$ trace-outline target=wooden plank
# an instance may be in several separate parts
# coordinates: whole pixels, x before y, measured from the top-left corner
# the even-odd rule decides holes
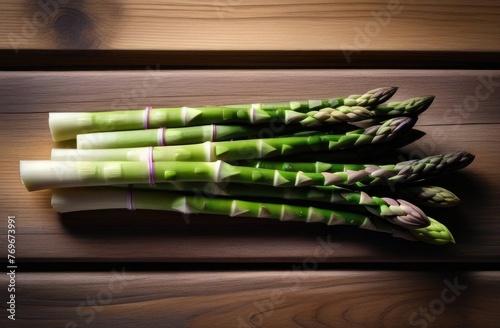
[[[67,111],[88,111],[143,108],[148,105],[165,107],[214,105],[298,99],[328,98],[363,92],[379,86],[392,85],[401,87],[393,99],[401,100],[420,95],[437,95],[432,107],[421,119],[420,124],[446,124],[459,125],[463,123],[500,123],[496,104],[500,103],[500,71],[490,70],[344,70],[337,69],[327,70],[209,70],[165,71],[153,64],[139,71],[32,72],[0,72],[0,79],[0,113]]]
[[[227,68],[231,67],[290,68],[304,67],[317,68],[467,68],[500,69],[500,42],[499,3],[494,0],[468,1],[413,2],[409,0],[329,1],[309,3],[297,0],[251,1],[227,0],[185,1],[153,1],[119,0],[103,2],[50,0],[35,2],[8,1],[3,3],[0,15],[0,68],[35,69],[104,67],[109,68],[135,68],[149,64],[158,64],[171,68]]]
[[[3,327],[136,327],[140,325],[171,327],[359,327],[404,327],[408,326],[425,327],[495,327],[500,319],[499,308],[500,277],[499,272],[426,272],[404,271],[308,271],[299,268],[286,271],[224,272],[129,272],[125,268],[107,272],[72,272],[23,273],[17,275],[16,304],[16,322],[7,320],[5,312],[0,319]],[[0,279],[3,286],[8,282],[4,274]]]
[[[386,1],[379,0],[361,1],[328,1],[309,3],[297,0],[251,1],[154,1],[117,0],[108,2],[78,1],[26,2],[12,1],[4,2],[0,18],[0,49],[59,49],[74,50],[97,49],[134,50],[317,50],[332,50],[361,52],[366,50],[407,51],[421,50],[438,51],[475,51],[498,52],[500,48],[500,6],[496,0],[470,0],[430,2],[415,2],[402,0]]]
[[[168,71],[156,72],[162,79],[148,78],[148,72],[1,72],[0,77],[0,122],[1,158],[0,218],[15,214],[18,219],[19,261],[206,261],[210,262],[299,261],[312,256],[326,244],[331,251],[325,262],[478,262],[483,261],[496,262],[500,261],[499,222],[495,218],[499,210],[497,200],[500,196],[498,165],[499,150],[494,141],[499,140],[499,116],[496,107],[500,100],[495,86],[487,98],[481,89],[479,106],[476,110],[472,102],[465,105],[465,109],[446,114],[451,105],[463,106],[479,85],[478,76],[497,82],[499,73],[487,71],[378,71],[372,72],[331,70],[277,71]],[[463,149],[478,155],[471,168],[438,182],[457,193],[464,201],[458,208],[443,210],[430,210],[429,214],[449,225],[458,241],[458,245],[439,248],[396,240],[384,235],[342,227],[326,227],[314,224],[291,223],[209,216],[193,216],[186,218],[181,215],[148,211],[101,211],[59,215],[50,209],[50,193],[45,191],[30,193],[25,191],[19,179],[18,164],[20,159],[47,159],[52,145],[47,125],[47,111],[96,110],[131,106],[140,107],[147,104],[172,106],[216,104],[328,96],[381,85],[401,85],[398,100],[418,94],[437,94],[436,103],[423,115],[418,127],[429,134],[409,149],[409,153],[432,154]],[[0,234],[6,234],[6,227],[0,225]],[[0,256],[4,256],[7,249],[0,249]]]

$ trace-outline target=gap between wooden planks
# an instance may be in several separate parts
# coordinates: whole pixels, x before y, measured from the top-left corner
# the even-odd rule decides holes
[[[497,106],[500,101],[500,70],[378,70],[307,69],[299,70],[287,69],[271,70],[162,70],[161,65],[149,65],[142,70],[128,71],[64,71],[56,72],[22,71],[0,71],[0,113],[13,113],[63,111],[90,111],[143,108],[149,105],[157,107],[198,106],[289,100],[314,99],[325,99],[364,92],[380,86],[398,86],[399,90],[392,99],[403,100],[414,96],[435,95],[435,100],[430,110],[420,117],[419,124],[440,124],[457,126],[475,123],[500,123]]]

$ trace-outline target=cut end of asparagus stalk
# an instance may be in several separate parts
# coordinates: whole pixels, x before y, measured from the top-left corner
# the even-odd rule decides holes
[[[53,188],[56,183],[62,188],[65,187],[73,187],[73,182],[82,180],[81,172],[77,169],[78,162],[65,161],[67,162],[40,160],[29,160],[27,161],[20,161],[20,175],[22,183],[28,191],[33,191]]]
[[[54,177],[57,173],[57,169],[54,167],[50,161],[20,161],[20,174],[21,180],[23,184],[28,191],[32,191],[44,189],[49,188],[53,185]],[[62,178],[58,180],[62,180]]]
[[[80,113],[82,112],[74,113],[69,112],[67,113],[61,113],[58,112],[54,113],[49,113],[49,126],[53,141],[61,141],[74,139],[76,136],[76,131],[86,130],[87,128],[91,133],[93,119],[92,118],[92,113]]]
[[[148,175],[148,165],[144,162],[111,162],[68,161],[32,160],[20,161],[20,173],[22,182],[28,191],[32,191],[46,189],[91,186],[100,186],[121,183],[137,183],[146,182]],[[122,167],[127,165],[127,171]]]

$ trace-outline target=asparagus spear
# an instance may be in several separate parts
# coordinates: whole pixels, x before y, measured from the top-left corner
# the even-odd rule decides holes
[[[405,228],[412,229],[428,226],[430,223],[424,212],[413,204],[401,199],[384,198],[371,196],[364,192],[352,191],[344,188],[334,187],[329,189],[307,188],[277,188],[259,185],[244,185],[232,183],[207,183],[192,182],[188,183],[167,183],[157,184],[153,186],[149,185],[134,185],[135,188],[144,189],[179,191],[183,192],[190,191],[208,196],[221,196],[234,198],[249,197],[254,198],[283,199],[304,200],[325,203],[333,205],[351,205],[364,207],[371,213],[377,216],[385,219],[394,224]],[[332,205],[328,207],[334,209]]]
[[[207,141],[219,141],[256,138],[269,138],[286,135],[292,135],[296,132],[301,131],[303,135],[316,135],[321,133],[321,131],[313,130],[305,130],[299,125],[275,125],[272,129],[260,126],[242,125],[223,125],[212,124],[206,125],[175,128],[166,128],[139,130],[102,132],[81,134],[77,135],[77,149],[94,149],[125,148],[155,146],[180,145],[201,143]],[[347,132],[349,127],[342,126],[338,133]],[[355,130],[352,125],[349,130]]]
[[[396,87],[381,87],[369,91],[361,95],[351,95],[344,98],[340,98],[321,100],[308,100],[284,102],[272,103],[240,104],[242,105],[226,105],[226,107],[241,108],[249,108],[253,107],[259,109],[270,111],[281,109],[291,110],[305,112],[312,110],[329,107],[334,108],[345,105],[346,106],[365,106],[363,107],[375,106],[385,102],[395,94],[398,88]]]
[[[254,124],[282,122],[288,125],[299,123],[304,126],[315,126],[327,123],[352,122],[374,117],[408,115],[420,113],[428,107],[432,101],[433,97],[420,97],[405,101],[398,105],[393,105],[388,111],[384,105],[379,109],[370,109],[359,106],[341,106],[337,108],[326,108],[306,113],[291,110],[281,109],[274,111],[267,111],[256,108],[209,107],[193,108],[188,107],[176,108],[161,108],[141,110],[79,113],[49,113],[49,125],[53,140],[58,141],[73,139],[79,134],[95,132],[117,131],[169,127],[180,127],[213,124],[226,124],[230,123],[249,124]]]
[[[382,124],[384,120],[376,119],[370,119],[365,121],[353,122],[347,122],[340,124],[320,126],[313,129],[308,129],[300,125],[294,124],[288,125],[276,123],[269,127],[257,125],[221,125],[215,124],[173,128],[164,128],[140,130],[117,131],[77,134],[77,149],[96,149],[140,147],[174,145],[201,143],[207,141],[219,141],[239,139],[266,138],[271,138],[281,136],[306,136],[322,134],[363,133],[368,127]]]
[[[198,181],[215,182],[226,181],[272,185],[276,187],[296,187],[308,185],[326,186],[333,185],[355,185],[359,187],[370,185],[379,185],[414,181],[444,173],[463,167],[472,161],[474,155],[464,152],[459,152],[454,155],[436,155],[421,161],[412,161],[395,164],[396,173],[384,169],[377,166],[369,166],[364,170],[347,170],[333,173],[329,172],[313,173],[314,172],[291,171],[235,166],[221,161],[211,162],[188,162],[118,161],[21,161],[21,177],[27,189],[32,190],[57,187],[58,183],[68,187],[117,184],[144,183],[155,181],[161,182],[178,181]],[[438,159],[446,159],[444,166]]]
[[[59,161],[31,160],[20,162],[20,168],[21,178],[26,188],[31,191],[43,189],[121,184],[132,184],[179,181],[228,182],[259,184],[277,187],[298,187],[312,185],[322,186],[337,185],[350,185],[355,184],[366,176],[366,172],[351,171],[334,173],[327,172],[317,173],[292,172],[231,165],[222,161],[210,162],[184,162],[180,161],[168,162],[136,161]]]
[[[383,184],[390,182],[410,182],[436,176],[436,175],[450,172],[464,167],[471,163],[474,158],[472,154],[462,151],[445,154],[433,155],[426,158],[400,162],[395,164],[380,165],[372,164],[337,164],[321,162],[286,162],[259,160],[251,161],[239,164],[245,166],[286,171],[317,172],[315,173],[327,172],[338,174],[342,172],[357,172],[357,178],[356,185],[360,187],[371,185],[371,186]]]
[[[97,186],[119,184],[130,184],[181,181],[228,182],[261,184],[279,187],[296,187],[310,185],[320,185],[351,184],[358,180],[359,172],[345,172],[334,174],[328,172],[316,173],[293,172],[236,166],[221,161],[213,162],[178,162],[110,161],[54,161],[34,160],[20,162],[21,179],[28,190],[34,190],[70,187]]]
[[[233,161],[254,158],[266,158],[280,156],[286,154],[295,154],[307,151],[332,151],[345,148],[358,147],[368,144],[384,142],[393,138],[403,130],[410,128],[414,123],[414,119],[407,117],[398,117],[386,121],[379,125],[370,127],[364,130],[362,134],[349,133],[341,135],[322,135],[303,137],[290,137],[212,142],[208,141],[200,144],[152,147],[152,161],[214,161],[218,160]],[[140,148],[92,149],[52,149],[52,160],[64,160],[71,158],[86,161],[92,161],[101,160],[105,161],[148,160],[151,152],[151,147],[144,147]]]
[[[119,208],[175,211],[187,214],[198,213],[221,215],[228,215],[232,217],[242,217],[271,218],[286,221],[320,222],[330,225],[349,225],[370,230],[388,233],[394,236],[412,240],[416,239],[433,244],[443,244],[455,241],[446,227],[433,219],[429,218],[431,223],[428,227],[411,230],[404,230],[385,222],[363,214],[322,208],[238,200],[221,198],[213,199],[205,198],[201,199],[195,196],[182,195],[176,192],[139,190],[115,188],[102,189],[98,188],[72,188],[53,190],[52,205],[55,210],[62,213],[75,211]]]

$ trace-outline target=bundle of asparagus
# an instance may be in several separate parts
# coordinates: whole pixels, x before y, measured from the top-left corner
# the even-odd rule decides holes
[[[472,162],[474,156],[464,151],[388,164],[345,164],[345,159],[353,159],[358,163],[368,155],[380,154],[418,140],[423,134],[413,128],[418,116],[430,106],[434,97],[420,97],[384,104],[397,92],[395,86],[373,89],[363,94],[334,99],[234,105],[193,108],[189,107],[84,113],[49,113],[49,125],[54,141],[77,139],[77,149],[53,149],[51,161],[20,161],[21,178],[27,190],[53,189],[52,206],[58,212],[119,208],[160,210],[221,215],[321,222],[331,225],[343,224],[391,234],[396,237],[439,245],[455,241],[446,226],[427,216],[418,206],[450,206],[458,204],[458,198],[452,193],[440,187],[425,185],[428,179],[463,168]],[[390,193],[401,194],[404,198],[383,197]]]

